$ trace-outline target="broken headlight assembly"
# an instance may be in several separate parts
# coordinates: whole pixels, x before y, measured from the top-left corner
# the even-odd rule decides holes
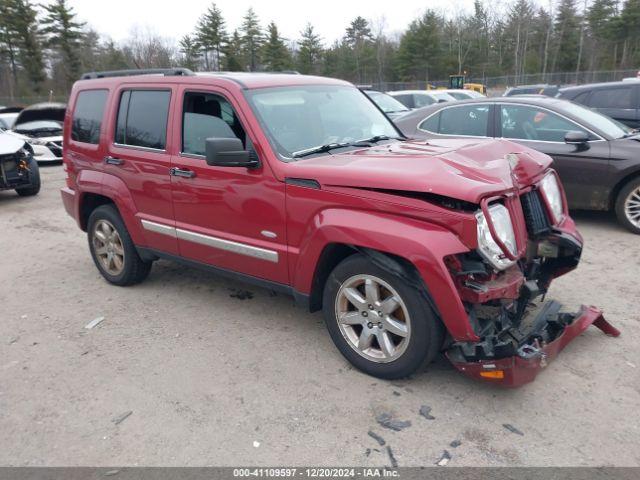
[[[477,223],[478,251],[482,257],[492,265],[496,270],[503,270],[514,264],[517,253],[517,248],[515,235],[510,215],[508,209],[503,205],[499,203],[495,203],[480,211],[475,214]],[[505,249],[512,255],[505,255]]]
[[[564,196],[559,182],[555,172],[551,171],[543,178],[539,185],[545,202],[552,217],[553,223],[557,225],[557,224],[561,223],[565,215],[565,205]]]

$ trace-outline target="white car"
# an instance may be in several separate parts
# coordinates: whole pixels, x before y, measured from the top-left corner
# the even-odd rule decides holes
[[[405,90],[403,91],[391,91],[386,93],[391,96],[410,109],[415,109],[438,103],[447,102],[453,102],[457,99],[442,90]]]
[[[19,112],[0,112],[0,128],[7,130],[11,129],[14,125],[15,121],[19,114]]]
[[[448,94],[453,97],[457,100],[463,100],[481,98],[486,97],[483,94],[473,90],[465,89],[446,89],[444,90],[438,90],[439,92],[443,92]]]
[[[57,103],[43,103],[33,105],[22,110],[17,117],[10,133],[27,141],[32,146],[34,159],[39,163],[50,163],[62,161],[63,122],[66,109],[66,105]]]

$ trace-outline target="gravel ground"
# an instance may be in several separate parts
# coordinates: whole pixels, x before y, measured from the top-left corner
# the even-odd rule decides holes
[[[608,214],[579,213],[575,215],[587,244],[579,269],[554,283],[550,296],[574,308],[585,302],[604,308],[606,317],[623,332],[618,339],[606,337],[593,327],[578,338],[533,383],[517,390],[503,390],[464,378],[441,358],[425,372],[404,381],[385,382],[354,371],[334,348],[319,314],[308,314],[286,297],[166,262],[157,262],[147,282],[127,289],[110,286],[100,277],[89,256],[85,237],[62,207],[58,191],[65,181],[61,166],[42,167],[43,189],[35,198],[21,198],[9,191],[0,194],[0,465],[63,466],[152,465],[182,466],[286,465],[391,466],[387,445],[401,466],[434,465],[447,449],[451,466],[487,465],[566,466],[607,465],[640,466],[640,423],[639,288],[640,238],[622,230]],[[398,432],[380,427],[375,417],[385,412],[412,425]],[[105,320],[89,331],[83,326],[101,315]],[[431,421],[418,413],[423,405],[431,407]],[[381,436],[387,444],[381,447],[368,431]],[[239,299],[238,292],[251,291],[252,298]]]

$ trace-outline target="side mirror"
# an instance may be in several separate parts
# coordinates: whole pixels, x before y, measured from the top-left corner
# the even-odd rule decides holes
[[[573,145],[583,145],[587,143],[589,139],[588,133],[581,131],[570,131],[565,134],[564,140],[566,144]]]
[[[258,160],[250,157],[250,152],[245,150],[240,139],[236,138],[207,138],[205,144],[206,161],[208,165],[217,166],[255,168],[259,166]]]

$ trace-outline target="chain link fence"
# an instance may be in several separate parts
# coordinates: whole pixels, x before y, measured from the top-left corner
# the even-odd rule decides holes
[[[600,71],[560,72],[540,74],[509,75],[493,77],[484,77],[470,76],[465,79],[466,83],[479,83],[486,86],[490,95],[501,95],[506,88],[519,85],[545,84],[560,85],[574,85],[592,83],[618,81],[630,77],[637,77],[640,67],[636,69]],[[385,91],[414,90],[424,90],[430,88],[448,88],[450,80],[446,80],[399,82],[387,82],[375,83],[371,86],[376,90]],[[66,103],[68,95],[49,95],[14,97],[0,97],[0,106],[28,106],[36,103],[52,101]]]
[[[541,74],[508,75],[495,77],[469,76],[464,80],[468,83],[479,83],[485,85],[489,91],[502,93],[506,88],[521,85],[543,84],[562,85],[575,85],[591,83],[619,81],[625,78],[638,76],[639,69],[600,71],[560,72]],[[385,82],[374,84],[373,87],[378,90],[385,91],[412,90],[423,90],[429,88],[448,88],[449,80],[399,82]]]
[[[2,97],[0,95],[0,106],[9,107],[16,106],[20,106],[24,107],[38,103],[47,102],[57,102],[66,103],[68,99],[68,95],[40,95],[38,96],[28,96],[10,97],[6,96]]]

